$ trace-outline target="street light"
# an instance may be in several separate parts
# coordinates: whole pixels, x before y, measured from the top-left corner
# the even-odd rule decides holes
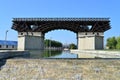
[[[52,37],[50,37],[49,48],[49,53],[51,57],[51,48],[52,50],[51,45]]]
[[[5,35],[5,39],[4,48],[7,48],[5,47],[7,43],[7,41],[6,43],[7,39],[7,34],[8,30],[6,30]]]
[[[52,37],[50,37],[50,44],[49,42],[50,50],[52,46],[51,45]]]
[[[7,40],[7,36],[8,30],[6,30],[5,37],[5,42]]]

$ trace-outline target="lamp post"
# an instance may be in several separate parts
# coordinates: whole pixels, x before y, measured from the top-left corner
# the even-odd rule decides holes
[[[5,34],[5,38],[4,49],[6,49],[6,45],[7,37],[8,30],[6,30]]]
[[[51,57],[51,48],[52,50],[51,46],[51,42],[52,38],[50,36],[49,48],[49,53]]]
[[[52,37],[50,37],[50,50],[52,46],[51,45]]]
[[[6,30],[5,37],[5,41],[7,41],[7,36],[8,30]]]

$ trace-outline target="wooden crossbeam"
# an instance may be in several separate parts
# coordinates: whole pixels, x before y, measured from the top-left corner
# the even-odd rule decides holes
[[[110,22],[108,18],[14,18],[13,21],[12,29],[19,31],[30,31],[37,32],[35,31],[39,32],[37,31],[42,32],[40,31],[45,32],[47,32],[52,29],[52,30],[57,29],[65,29],[70,30],[77,33],[78,32],[90,32],[101,31],[103,32],[111,28],[110,25],[110,23],[108,22]],[[92,28],[90,30],[88,29],[87,28],[88,25],[92,25]],[[30,26],[32,25],[33,25],[37,26],[32,28]],[[86,27],[81,27],[81,26],[85,26]]]

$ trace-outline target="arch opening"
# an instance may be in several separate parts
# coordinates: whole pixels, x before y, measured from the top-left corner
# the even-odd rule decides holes
[[[61,43],[62,43],[63,47],[67,47],[68,48],[70,44],[75,44],[77,47],[77,33],[74,32],[70,30],[64,29],[53,29],[55,30],[51,30],[46,33],[45,33],[44,37],[45,35],[45,39],[43,40],[50,40],[57,41]]]

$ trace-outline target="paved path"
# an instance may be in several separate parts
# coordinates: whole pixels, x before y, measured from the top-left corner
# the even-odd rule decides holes
[[[78,54],[78,58],[93,58],[97,57],[102,58],[120,58],[120,51],[111,51],[97,50],[71,50],[71,54],[72,53]]]

